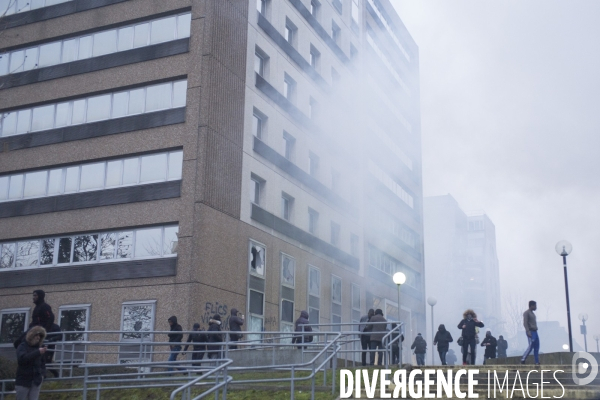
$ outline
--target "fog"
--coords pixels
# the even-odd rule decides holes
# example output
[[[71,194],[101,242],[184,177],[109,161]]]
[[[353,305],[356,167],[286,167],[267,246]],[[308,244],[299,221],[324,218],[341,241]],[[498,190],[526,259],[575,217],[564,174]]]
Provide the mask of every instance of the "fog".
[[[465,211],[482,208],[495,224],[502,296],[506,298],[517,295],[526,300],[538,300],[538,320],[556,320],[566,328],[566,310],[562,260],[554,251],[555,242],[565,238],[573,244],[573,252],[568,258],[571,317],[574,338],[583,346],[578,313],[588,313],[588,350],[597,351],[593,335],[600,334],[600,313],[595,311],[600,299],[600,233],[598,228],[600,196],[599,172],[600,126],[600,26],[597,21],[600,11],[600,3],[588,1],[523,1],[481,2],[477,1],[391,0],[420,49],[420,69],[424,196],[451,193]],[[540,331],[542,352],[544,348],[544,335]],[[456,315],[448,319],[455,324]],[[445,295],[436,294],[438,301]]]

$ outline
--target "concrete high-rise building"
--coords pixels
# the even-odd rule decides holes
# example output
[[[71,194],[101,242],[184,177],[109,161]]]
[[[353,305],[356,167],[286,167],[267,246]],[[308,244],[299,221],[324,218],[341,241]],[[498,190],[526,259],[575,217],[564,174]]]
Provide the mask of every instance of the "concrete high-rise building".
[[[461,319],[463,311],[469,308],[475,310],[479,317],[486,324],[484,331],[490,328],[495,335],[502,334],[501,302],[499,280],[499,265],[496,251],[495,226],[486,214],[482,213],[468,216],[451,195],[428,197],[424,198],[424,227],[426,270],[426,295],[436,297],[438,301],[434,308],[434,330],[443,322],[456,338],[461,335],[456,326]]]
[[[186,330],[196,321],[205,327],[215,312],[226,318],[233,307],[243,311],[250,340],[265,330],[291,330],[300,310],[307,309],[313,323],[354,322],[371,307],[382,308],[390,319],[398,315],[397,290],[390,277],[398,270],[407,274],[401,307],[409,341],[424,325],[424,297],[418,49],[388,0],[38,0],[0,0],[0,118],[0,343],[8,343],[30,320],[32,290],[44,289],[61,326],[72,329],[148,331],[168,328],[167,318],[175,314]]]

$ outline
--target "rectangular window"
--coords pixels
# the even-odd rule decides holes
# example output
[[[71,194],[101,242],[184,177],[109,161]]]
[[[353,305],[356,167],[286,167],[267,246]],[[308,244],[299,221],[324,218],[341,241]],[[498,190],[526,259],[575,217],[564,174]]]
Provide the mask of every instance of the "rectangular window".
[[[295,260],[287,255],[283,254],[282,257],[282,275],[281,280],[281,284],[289,287],[294,288],[295,284]]]
[[[311,176],[315,177],[318,175],[319,163],[319,157],[313,153],[309,151],[309,166],[308,171]]]
[[[331,319],[332,323],[337,324],[341,324],[342,320],[342,279],[332,274],[331,293]],[[340,325],[332,325],[332,331],[338,331],[342,330]]]
[[[261,76],[263,76],[264,72],[264,60],[262,56],[262,55],[257,52],[255,54],[255,63],[254,67],[255,73],[256,73]]]
[[[256,0],[257,10],[260,13],[264,15],[265,15],[266,11],[266,4],[267,0]]]
[[[331,244],[335,246],[339,246],[340,230],[340,225],[334,222],[331,222]]]
[[[123,340],[138,340],[142,339],[146,341],[151,341],[152,339],[151,334],[145,334],[142,332],[149,332],[154,330],[155,318],[155,311],[156,301],[142,301],[140,302],[127,302],[123,303],[122,307],[121,330],[125,332],[121,335]]]
[[[287,17],[286,20],[284,31],[284,37],[287,42],[291,45],[295,47],[296,45],[296,38],[297,28]]]
[[[291,161],[292,161],[295,144],[295,138],[288,133],[284,131],[283,134],[283,154],[285,158]]]
[[[88,331],[89,329],[90,304],[83,305],[77,305],[61,306],[59,309],[59,319],[58,323],[61,329],[61,331],[66,332]],[[82,333],[70,333],[65,336],[65,341],[80,341],[87,340],[86,334]]]
[[[294,102],[295,88],[296,83],[289,75],[285,74],[283,88],[283,96],[291,102]]]
[[[254,242],[250,242],[249,247],[249,269],[250,273],[261,277],[265,277],[265,254],[266,250],[264,246]]]
[[[310,5],[310,12],[312,16],[316,19],[318,19],[318,17],[320,5],[317,0],[311,0]]]
[[[263,114],[258,112],[255,110],[253,114],[252,131],[253,135],[260,139],[263,139],[263,133],[265,126]]]
[[[352,20],[352,29],[354,30],[358,30],[359,18],[359,11],[358,0],[352,0],[351,18]]]
[[[341,15],[343,11],[342,1],[340,0],[333,0],[333,5],[337,12]]]
[[[310,65],[316,70],[318,70],[320,62],[320,53],[315,47],[311,45],[310,50],[310,58],[309,56]]]
[[[321,279],[320,270],[313,266],[309,265],[308,280],[308,303],[309,321],[313,324],[320,324],[320,308],[321,286]]]
[[[340,46],[341,42],[341,29],[336,23],[332,21],[332,38],[335,43],[339,46]]]
[[[0,312],[0,344],[11,344],[25,332],[27,324],[29,320],[29,316],[30,308],[19,308],[17,309],[5,309]]]
[[[310,208],[309,207],[308,214],[308,232],[316,236],[317,235],[318,221],[319,213],[314,210]]]
[[[293,209],[294,198],[285,193],[282,193],[282,211],[281,209],[282,214],[282,218],[287,221],[291,221]]]
[[[352,323],[359,323],[361,316],[361,307],[360,286],[356,284],[352,284],[352,303],[351,307]],[[358,326],[355,328],[358,329]]]
[[[261,205],[261,201],[263,186],[265,181],[261,178],[253,174],[251,175],[250,190],[250,196],[251,202],[257,205]]]

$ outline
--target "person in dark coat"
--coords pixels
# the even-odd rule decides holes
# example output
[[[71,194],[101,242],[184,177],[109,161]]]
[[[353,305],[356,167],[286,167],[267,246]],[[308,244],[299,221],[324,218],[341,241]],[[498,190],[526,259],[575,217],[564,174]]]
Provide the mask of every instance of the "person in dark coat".
[[[507,353],[508,345],[507,341],[503,338],[503,335],[500,335],[497,341],[497,357],[499,358],[503,358],[507,357]]]
[[[384,365],[384,354],[382,341],[384,336],[386,335],[386,324],[380,322],[388,322],[383,315],[383,311],[380,309],[376,309],[373,317],[369,321],[369,325],[371,333],[370,338],[370,351],[371,349],[370,365],[374,365],[375,359],[375,354],[378,353],[378,361],[379,365]],[[379,348],[380,351],[374,352],[377,348]]]
[[[207,349],[209,351],[208,355],[209,359],[219,359],[221,355],[221,342],[223,342],[222,334],[216,332],[221,332],[221,317],[219,314],[215,314],[212,319],[209,320],[209,326],[207,334],[208,343],[218,343],[220,344],[214,344],[208,345]]]
[[[463,314],[463,319],[459,323],[457,327],[462,330],[463,345],[462,346],[463,365],[467,365],[467,356],[470,346],[471,365],[475,365],[476,350],[476,327],[484,327],[483,322],[479,321],[475,312],[471,309],[467,309]]]
[[[433,344],[435,347],[437,344],[437,349],[439,354],[442,365],[447,365],[446,359],[446,355],[448,351],[450,342],[453,342],[453,339],[449,331],[446,330],[444,324],[440,324],[436,333]]]
[[[362,354],[362,366],[366,366],[366,360],[368,351],[370,344],[370,335],[368,334],[370,331],[370,327],[367,323],[374,314],[374,310],[369,308],[367,315],[362,316],[360,319],[359,330],[361,333],[360,338],[361,342]]]
[[[453,366],[457,362],[457,358],[455,353],[453,349],[449,349],[447,354],[446,357],[447,365],[449,365]]]
[[[54,323],[51,329],[47,331],[46,343],[49,343],[47,347],[48,348],[44,355],[44,360],[45,364],[52,364],[55,351],[55,343],[63,340],[63,336],[59,324]],[[59,377],[59,372],[55,369],[46,369],[55,377]]]
[[[482,341],[481,346],[485,347],[484,360],[484,366],[485,364],[485,360],[490,359],[494,359],[496,358],[496,354],[497,342],[496,338],[492,336],[491,331],[488,330],[486,333],[486,338]]]
[[[43,346],[43,342],[46,336],[46,330],[40,326],[35,326],[28,331],[25,340],[20,343],[16,352],[18,365],[15,382],[16,400],[37,400],[41,389],[41,385],[45,374],[44,358],[47,348]]]
[[[304,347],[301,343],[307,343],[312,342],[312,335],[306,335],[305,332],[312,332],[312,326],[303,326],[310,323],[308,311],[302,310],[299,318],[295,321],[294,328],[294,332],[297,332],[292,339],[292,343],[300,344],[297,349],[301,349]]]
[[[44,327],[46,331],[51,331],[53,325],[55,321],[55,317],[53,313],[50,305],[45,302],[45,292],[42,290],[35,290],[33,293],[33,302],[35,306],[32,313],[32,320],[29,326],[30,328],[34,326],[40,326]]]
[[[182,332],[182,327],[177,322],[177,316],[171,316],[168,320],[170,327],[170,331],[173,332],[168,334],[171,354],[167,362],[175,362],[179,353],[180,353],[182,348],[181,343],[183,340],[183,334],[178,332]],[[173,371],[173,368],[168,368],[168,371]]]
[[[231,315],[229,319],[229,323],[230,331],[235,332],[241,332],[241,326],[245,323],[244,316],[240,314],[236,308],[231,308]],[[229,334],[231,342],[237,342],[242,338],[242,334],[234,333]],[[230,345],[229,349],[237,349],[237,345]]]
[[[197,333],[190,333],[188,336],[187,343],[184,349],[182,354],[185,354],[188,350],[190,342],[193,347],[192,360],[202,360],[206,351],[207,335],[200,328],[200,323],[194,323],[193,330]],[[192,363],[193,367],[197,367],[201,366],[201,363]],[[198,373],[201,374],[201,372]]]
[[[392,328],[391,341],[393,341],[392,346],[392,360],[391,364],[399,364],[400,360],[400,342],[404,342],[404,336],[403,334],[399,334],[397,330],[393,331],[397,328],[397,323],[392,323],[391,328]],[[400,339],[399,339],[395,341],[394,340],[400,335]]]
[[[416,356],[417,361],[417,365],[421,366],[425,365],[425,356],[427,348],[427,344],[425,340],[422,336],[419,332],[413,343],[410,349],[414,349],[414,353]]]

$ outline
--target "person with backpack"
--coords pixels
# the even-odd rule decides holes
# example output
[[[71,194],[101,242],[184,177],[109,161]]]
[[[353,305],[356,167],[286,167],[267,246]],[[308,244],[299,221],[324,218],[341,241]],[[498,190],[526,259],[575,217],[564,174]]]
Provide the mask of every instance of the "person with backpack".
[[[479,321],[475,312],[471,309],[467,309],[463,314],[463,319],[459,323],[457,327],[462,330],[462,351],[463,365],[467,365],[467,355],[470,354],[471,365],[475,365],[476,352],[475,352],[477,337],[476,327],[484,327],[483,322]],[[469,352],[469,347],[471,351]]]
[[[445,324],[440,324],[436,333],[433,344],[435,347],[437,344],[437,348],[442,365],[447,365],[446,359],[446,355],[449,349],[449,343],[453,341],[452,335],[445,328]]]
[[[500,335],[497,341],[497,347],[498,355],[497,353],[498,358],[506,358],[507,356],[508,343],[507,342],[503,337],[503,335]]]
[[[231,315],[229,319],[229,323],[230,331],[233,331],[229,335],[231,342],[237,342],[242,338],[242,334],[238,333],[232,333],[235,332],[241,332],[241,327],[244,323],[244,315],[240,314],[236,308],[231,308]],[[232,349],[237,349],[237,345],[230,345],[229,348]]]
[[[35,326],[41,326],[47,331],[51,331],[55,320],[55,316],[50,305],[45,302],[45,297],[46,295],[44,291],[38,289],[33,292],[33,302],[35,306],[32,312],[32,320],[28,328]]]
[[[486,338],[482,341],[481,346],[486,348],[485,349],[484,356],[484,360],[483,364],[485,365],[485,360],[489,359],[493,359],[496,358],[496,354],[497,340],[492,336],[491,331],[488,330],[486,333]]]
[[[207,335],[200,328],[200,323],[194,323],[193,328],[194,333],[189,333],[188,338],[182,354],[185,354],[188,350],[190,343],[192,343],[193,348],[192,359],[194,361],[199,361],[203,359],[205,354],[206,350]],[[201,366],[201,363],[192,363],[192,366],[197,367]],[[201,372],[197,373],[201,375]]]
[[[425,357],[427,348],[427,344],[425,340],[419,332],[413,343],[411,347],[414,351],[417,361],[417,365],[421,366],[425,365]]]
[[[292,339],[292,344],[299,344],[297,349],[301,349],[304,347],[301,343],[308,343],[313,341],[312,335],[306,335],[305,332],[312,332],[312,326],[304,326],[310,323],[309,320],[309,316],[308,311],[302,310],[299,318],[295,321],[294,330],[295,334]]]

